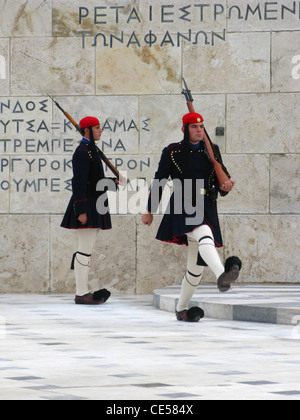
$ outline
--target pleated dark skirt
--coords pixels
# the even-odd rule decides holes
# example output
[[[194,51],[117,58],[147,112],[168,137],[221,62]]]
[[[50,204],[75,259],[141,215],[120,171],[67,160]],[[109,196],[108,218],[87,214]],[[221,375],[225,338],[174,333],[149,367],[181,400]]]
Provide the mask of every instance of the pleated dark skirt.
[[[199,212],[197,219],[194,215],[190,215],[183,211],[182,214],[175,214],[174,209],[174,195],[172,195],[170,199],[169,205],[159,227],[156,238],[161,241],[178,244],[179,245],[188,245],[188,240],[186,234],[193,231],[196,228],[205,224],[211,228],[213,234],[216,247],[222,247],[223,243],[220,228],[217,210],[217,205],[216,201],[213,201],[206,196],[204,200],[204,214]]]
[[[111,217],[109,212],[103,215],[98,212],[96,207],[97,203],[97,197],[93,194],[89,192],[88,195],[87,205],[87,209],[88,221],[86,225],[82,225],[78,220],[78,214],[76,216],[73,195],[71,198],[61,224],[61,227],[69,229],[95,228],[105,230],[112,228],[111,221]],[[107,196],[106,198],[106,205],[107,203]]]

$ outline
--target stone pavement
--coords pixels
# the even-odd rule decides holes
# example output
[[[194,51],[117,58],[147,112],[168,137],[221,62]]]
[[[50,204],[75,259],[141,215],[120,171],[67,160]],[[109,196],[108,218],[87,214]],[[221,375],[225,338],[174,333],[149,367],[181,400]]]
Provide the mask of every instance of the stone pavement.
[[[298,325],[285,325],[245,322],[205,318],[196,324],[179,323],[173,314],[156,309],[153,305],[153,296],[114,296],[103,306],[75,306],[72,295],[0,295],[0,400],[89,400],[94,399],[110,401],[117,400],[146,400],[169,401],[216,399],[277,399],[300,399],[300,329]]]

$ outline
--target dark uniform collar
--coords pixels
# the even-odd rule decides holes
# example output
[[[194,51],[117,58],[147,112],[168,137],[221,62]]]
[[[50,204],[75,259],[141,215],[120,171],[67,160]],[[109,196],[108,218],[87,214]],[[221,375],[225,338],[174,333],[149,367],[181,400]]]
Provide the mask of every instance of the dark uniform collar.
[[[201,145],[201,142],[196,143],[198,144],[194,144],[190,142],[189,143],[190,147],[192,151],[196,151],[200,149]]]

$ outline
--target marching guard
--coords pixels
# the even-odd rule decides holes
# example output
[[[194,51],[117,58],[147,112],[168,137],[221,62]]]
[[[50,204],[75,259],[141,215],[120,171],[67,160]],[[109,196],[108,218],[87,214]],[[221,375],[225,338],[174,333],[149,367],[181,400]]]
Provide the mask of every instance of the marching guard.
[[[194,112],[190,112],[183,117],[183,127],[184,139],[178,143],[172,143],[163,150],[158,168],[150,190],[147,211],[142,217],[143,224],[150,226],[153,220],[153,215],[157,210],[162,194],[163,180],[180,180],[182,188],[181,200],[185,201],[183,191],[186,187],[185,180],[191,180],[191,195],[186,194],[191,202],[185,202],[181,212],[175,211],[182,203],[176,202],[176,184],[174,184],[174,192],[170,199],[168,210],[164,215],[157,233],[156,239],[169,243],[189,245],[187,269],[182,282],[181,292],[175,315],[179,321],[198,322],[204,315],[204,311],[196,306],[189,309],[189,304],[193,295],[200,283],[204,267],[208,266],[213,272],[217,280],[218,287],[221,292],[225,292],[230,289],[231,283],[237,280],[242,263],[238,257],[232,256],[227,259],[224,266],[221,261],[216,248],[222,247],[223,245],[217,210],[217,198],[219,193],[223,196],[227,195],[232,189],[235,181],[228,180],[219,186],[213,166],[209,159],[204,140],[204,127],[202,115]],[[190,218],[191,213],[187,211],[189,207],[195,209],[195,214],[201,215],[201,221],[195,217],[193,225]],[[197,204],[202,201],[197,199],[197,194],[201,194],[204,201],[203,209]],[[197,180],[204,180],[204,188],[197,188]],[[218,146],[214,145],[218,155],[221,158]]]
[[[110,179],[111,190],[116,191],[119,180],[116,178],[105,178],[100,151],[94,143],[100,140],[102,132],[99,120],[94,117],[85,117],[80,122],[80,129],[85,132],[82,140],[74,153],[72,161],[73,167],[72,189],[73,193],[61,224],[63,228],[77,230],[78,242],[78,250],[73,256],[71,267],[75,272],[76,288],[75,304],[82,304],[95,305],[105,303],[109,298],[111,294],[107,289],[102,289],[93,293],[89,291],[88,283],[90,267],[91,256],[98,235],[100,230],[104,230],[111,229],[111,219],[109,211],[101,211],[97,210],[97,201],[100,196],[102,204],[107,202],[106,190],[99,192],[95,189],[99,180]]]

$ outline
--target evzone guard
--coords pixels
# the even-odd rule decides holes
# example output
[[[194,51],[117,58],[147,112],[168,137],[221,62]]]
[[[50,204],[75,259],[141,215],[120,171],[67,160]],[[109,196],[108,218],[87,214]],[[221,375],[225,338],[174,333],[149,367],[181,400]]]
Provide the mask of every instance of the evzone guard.
[[[180,297],[176,310],[176,316],[179,321],[198,322],[204,315],[204,311],[198,307],[189,308],[190,301],[200,283],[204,267],[207,266],[214,272],[220,292],[229,291],[231,283],[237,280],[242,265],[240,259],[234,256],[228,258],[223,266],[216,248],[221,248],[223,244],[217,209],[217,197],[219,193],[223,196],[227,195],[232,189],[235,183],[226,175],[220,185],[213,163],[210,158],[204,139],[206,133],[204,128],[203,117],[199,114],[191,111],[183,117],[182,130],[184,134],[184,139],[178,143],[172,143],[163,150],[158,168],[150,190],[147,211],[142,217],[143,224],[150,226],[153,220],[153,215],[157,210],[162,194],[161,182],[170,178],[174,180],[180,180],[184,190],[185,180],[191,180],[191,187],[190,202],[185,202],[181,212],[176,212],[175,190],[176,186],[174,182],[174,192],[170,199],[168,210],[164,215],[157,233],[156,239],[166,242],[189,246],[186,272],[183,278]],[[199,222],[196,217],[193,225],[190,221],[191,213],[186,211],[187,207],[195,209],[195,214],[199,213],[203,216]],[[217,157],[219,166],[222,172],[224,167],[218,146],[213,144],[214,152]],[[201,194],[204,201],[204,208],[197,208],[197,202],[197,194]],[[204,188],[197,188],[197,180],[204,180]],[[180,199],[184,199],[183,192]]]
[[[108,206],[105,204],[105,211],[102,212],[96,207],[98,198],[101,196],[101,202],[107,204],[106,190],[98,192],[96,188],[97,184],[100,180],[109,179],[105,177],[102,163],[101,152],[95,144],[95,142],[100,140],[102,132],[99,120],[94,117],[85,117],[80,122],[80,130],[83,134],[82,140],[74,153],[72,161],[73,167],[72,189],[73,193],[61,224],[63,228],[77,230],[78,244],[77,252],[73,256],[71,267],[75,271],[76,289],[75,304],[82,304],[93,305],[105,303],[112,294],[106,289],[102,289],[93,293],[90,292],[88,285],[91,256],[98,235],[101,230],[111,229],[111,217],[107,210]],[[123,184],[125,180],[120,182],[118,178],[109,178],[112,182],[109,183],[111,186],[110,190],[116,191],[119,183]]]

